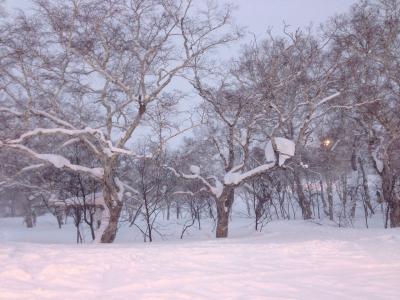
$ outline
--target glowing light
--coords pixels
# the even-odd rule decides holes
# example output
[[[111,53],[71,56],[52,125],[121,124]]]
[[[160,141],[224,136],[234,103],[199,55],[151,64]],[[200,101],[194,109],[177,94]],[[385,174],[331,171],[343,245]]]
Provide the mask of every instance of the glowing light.
[[[332,144],[332,140],[328,139],[325,139],[323,142],[324,147],[328,147],[327,148],[331,146]]]

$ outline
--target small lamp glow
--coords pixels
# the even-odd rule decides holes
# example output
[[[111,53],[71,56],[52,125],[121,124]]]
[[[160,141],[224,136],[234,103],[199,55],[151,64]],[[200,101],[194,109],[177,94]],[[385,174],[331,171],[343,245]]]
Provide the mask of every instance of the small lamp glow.
[[[332,140],[328,138],[324,139],[322,143],[325,148],[329,148],[332,144]]]

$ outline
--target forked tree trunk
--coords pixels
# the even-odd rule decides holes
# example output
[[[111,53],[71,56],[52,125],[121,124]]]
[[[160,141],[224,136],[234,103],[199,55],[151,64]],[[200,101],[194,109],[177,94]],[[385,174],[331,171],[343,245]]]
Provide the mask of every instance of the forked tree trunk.
[[[216,200],[217,212],[217,217],[216,238],[225,238],[228,236],[229,218],[230,212],[233,204],[234,198],[234,188],[230,187],[225,187],[220,197]]]

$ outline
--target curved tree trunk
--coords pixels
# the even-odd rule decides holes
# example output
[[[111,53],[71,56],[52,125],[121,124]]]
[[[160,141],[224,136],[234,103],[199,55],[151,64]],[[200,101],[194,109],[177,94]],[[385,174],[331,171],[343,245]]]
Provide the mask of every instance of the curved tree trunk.
[[[119,199],[120,187],[117,186],[116,182],[116,178],[114,172],[114,166],[111,162],[104,170],[103,187],[103,194],[105,209],[103,213],[104,216],[102,222],[106,222],[105,224],[101,224],[101,237],[100,239],[101,243],[112,243],[115,239],[118,229],[118,224],[123,205],[122,203],[122,199]]]
[[[122,209],[122,203],[119,202],[117,206],[112,208],[108,207],[109,215],[109,219],[104,231],[101,236],[101,243],[111,243],[115,240],[118,229],[118,224],[120,216]]]
[[[228,235],[229,217],[231,209],[233,204],[234,198],[234,188],[230,187],[225,187],[220,197],[216,199],[217,213],[217,217],[216,238],[226,238]]]

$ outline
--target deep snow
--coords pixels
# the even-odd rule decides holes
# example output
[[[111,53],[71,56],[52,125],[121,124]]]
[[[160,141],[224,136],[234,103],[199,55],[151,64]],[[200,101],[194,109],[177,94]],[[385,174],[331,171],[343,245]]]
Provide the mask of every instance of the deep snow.
[[[112,245],[87,244],[83,245],[63,244],[45,244],[50,241],[62,243],[73,241],[72,229],[59,231],[49,218],[39,219],[38,226],[32,230],[24,229],[19,219],[0,219],[0,300],[21,299],[166,299],[386,299],[400,299],[400,230],[370,229],[346,229],[300,221],[282,221],[268,224],[262,233],[255,233],[243,222],[235,221],[232,232],[233,238],[222,240],[207,239],[209,228],[196,234],[192,232],[192,240],[179,240],[150,243],[126,243],[129,230],[121,231],[120,243]],[[30,243],[15,242],[24,240]]]

